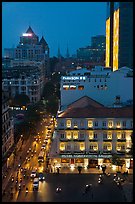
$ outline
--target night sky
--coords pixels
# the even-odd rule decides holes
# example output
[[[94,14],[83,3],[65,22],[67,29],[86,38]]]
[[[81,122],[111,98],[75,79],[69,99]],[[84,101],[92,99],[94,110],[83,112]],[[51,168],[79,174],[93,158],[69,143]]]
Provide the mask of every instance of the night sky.
[[[29,25],[31,26],[36,35],[38,35],[41,39],[42,33],[45,38],[50,48],[50,56],[57,56],[58,48],[58,44],[62,55],[65,56],[67,47],[67,43],[68,45],[70,55],[76,54],[76,50],[80,47],[84,47],[91,44],[91,37],[95,35],[105,35],[105,30],[106,8],[106,2],[10,2],[3,2],[2,5],[2,49],[16,47],[19,42],[19,37],[24,33],[25,33]]]

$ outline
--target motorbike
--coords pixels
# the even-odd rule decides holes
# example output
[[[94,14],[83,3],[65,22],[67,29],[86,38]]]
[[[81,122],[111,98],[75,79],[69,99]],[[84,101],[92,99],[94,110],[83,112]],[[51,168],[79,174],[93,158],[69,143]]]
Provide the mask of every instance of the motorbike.
[[[102,181],[101,177],[99,177],[98,182],[99,184],[103,182]]]
[[[57,193],[61,192],[61,188],[59,187],[56,188],[56,193]]]
[[[28,193],[28,188],[26,188],[26,193]]]

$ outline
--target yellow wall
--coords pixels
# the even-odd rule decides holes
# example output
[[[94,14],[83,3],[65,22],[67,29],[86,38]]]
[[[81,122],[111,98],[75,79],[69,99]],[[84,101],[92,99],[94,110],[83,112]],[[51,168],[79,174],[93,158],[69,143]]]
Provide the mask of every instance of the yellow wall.
[[[113,71],[118,70],[118,58],[119,44],[119,9],[114,12],[113,27]]]
[[[109,67],[110,65],[109,60],[110,62],[110,19],[111,18],[107,19],[106,24],[106,67]]]

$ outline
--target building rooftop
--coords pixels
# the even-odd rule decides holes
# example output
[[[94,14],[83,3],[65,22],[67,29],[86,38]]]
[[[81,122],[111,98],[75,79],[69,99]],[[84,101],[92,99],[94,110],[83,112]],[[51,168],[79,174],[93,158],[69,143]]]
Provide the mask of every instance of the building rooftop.
[[[78,100],[74,102],[70,105],[68,107],[66,110],[59,114],[58,113],[58,118],[128,118],[133,117],[133,106],[125,107],[115,108],[111,108],[105,107],[102,105],[98,103],[92,99],[90,99],[91,98],[85,96],[86,97],[81,98]],[[87,99],[89,98],[89,100]]]

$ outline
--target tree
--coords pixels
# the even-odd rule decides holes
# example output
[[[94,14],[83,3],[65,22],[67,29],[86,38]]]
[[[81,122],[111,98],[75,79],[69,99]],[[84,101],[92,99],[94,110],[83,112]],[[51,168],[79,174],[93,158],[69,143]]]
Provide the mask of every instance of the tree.
[[[119,166],[123,167],[121,166],[123,166],[123,162],[117,154],[114,154],[112,157],[112,164],[118,166],[118,172],[119,170]]]
[[[16,94],[12,102],[15,106],[25,106],[29,104],[30,102],[30,100],[28,96],[24,94]]]
[[[48,101],[46,103],[46,109],[47,113],[51,113],[52,115],[56,115],[56,114],[58,110],[58,98],[57,100],[56,96],[53,96],[49,97]]]
[[[51,82],[47,82],[44,87],[43,94],[42,96],[46,99],[47,99],[51,96],[52,96],[55,91],[55,87],[53,83]]]

